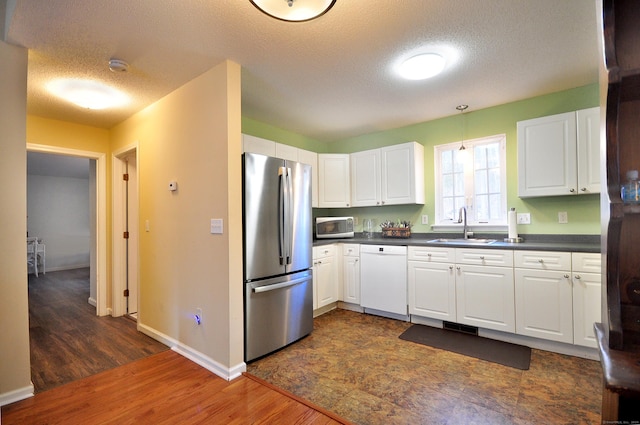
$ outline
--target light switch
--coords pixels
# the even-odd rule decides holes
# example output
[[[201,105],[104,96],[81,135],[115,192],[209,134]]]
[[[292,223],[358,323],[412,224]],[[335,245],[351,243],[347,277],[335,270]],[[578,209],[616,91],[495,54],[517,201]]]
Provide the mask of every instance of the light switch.
[[[211,234],[223,234],[223,220],[221,219],[211,219],[210,224],[210,230]]]

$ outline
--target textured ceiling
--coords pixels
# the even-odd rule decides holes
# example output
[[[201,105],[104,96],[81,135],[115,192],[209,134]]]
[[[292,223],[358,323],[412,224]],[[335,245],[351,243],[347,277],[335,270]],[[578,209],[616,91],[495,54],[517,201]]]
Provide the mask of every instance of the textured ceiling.
[[[227,58],[242,65],[242,115],[325,142],[457,114],[455,105],[470,104],[469,111],[598,82],[598,54],[595,0],[405,0],[401,1],[339,0],[329,12],[318,19],[302,23],[281,22],[262,14],[247,0],[8,0],[8,21],[6,41],[29,48],[28,110],[30,114],[105,128],[112,127]],[[111,111],[88,111],[48,95],[43,85],[54,77],[92,78],[113,86],[129,94],[134,101],[126,107]],[[392,70],[397,61],[424,49],[444,53],[448,60],[444,73],[428,81],[402,81]],[[108,70],[108,60],[113,57],[127,61],[131,67],[128,73],[114,73]]]

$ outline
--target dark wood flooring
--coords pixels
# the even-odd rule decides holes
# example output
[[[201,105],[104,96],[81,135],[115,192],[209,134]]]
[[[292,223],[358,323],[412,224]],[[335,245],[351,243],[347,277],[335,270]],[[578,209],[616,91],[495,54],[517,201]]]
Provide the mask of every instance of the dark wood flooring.
[[[349,424],[349,422],[256,378],[246,375],[229,382],[172,351],[166,351],[39,394],[31,398],[2,407],[2,425],[49,424],[80,424],[84,425],[103,424],[226,424],[309,424],[318,425]]]
[[[167,350],[168,347],[137,331],[135,322],[125,317],[96,316],[94,307],[88,303],[89,293],[89,268],[49,272],[37,276],[29,274],[29,302],[31,369],[32,381],[37,393]]]

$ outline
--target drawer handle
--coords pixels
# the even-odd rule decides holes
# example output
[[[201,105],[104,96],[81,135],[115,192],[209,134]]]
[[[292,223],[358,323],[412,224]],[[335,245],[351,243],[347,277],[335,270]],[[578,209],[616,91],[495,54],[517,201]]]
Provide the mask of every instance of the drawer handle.
[[[354,263],[355,261],[357,263],[359,260],[360,259],[355,259]]]
[[[449,270],[453,270],[453,266],[451,264],[449,267]]]
[[[538,262],[542,264],[543,262],[544,264],[544,260],[543,259],[539,259]]]
[[[480,260],[485,260],[485,256],[480,256],[480,258],[479,256]]]
[[[430,253],[428,253],[427,256],[430,257],[433,255]]]
[[[564,278],[568,279],[570,277],[567,273],[566,275],[565,273]]]
[[[575,278],[575,279],[580,280],[581,278],[581,276],[580,275],[576,275]]]
[[[459,271],[462,269],[460,268],[462,267],[458,266],[455,268]]]

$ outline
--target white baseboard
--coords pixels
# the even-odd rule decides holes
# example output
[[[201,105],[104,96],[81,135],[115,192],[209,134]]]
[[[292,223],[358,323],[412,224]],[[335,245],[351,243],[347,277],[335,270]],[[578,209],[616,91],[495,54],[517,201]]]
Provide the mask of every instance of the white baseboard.
[[[3,406],[9,404],[32,397],[33,397],[34,393],[34,387],[32,383],[25,387],[14,390],[4,393],[0,394],[0,406]]]
[[[246,363],[242,362],[230,368],[228,368],[211,358],[200,352],[144,324],[138,323],[137,327],[139,331],[164,344],[171,348],[172,350],[224,379],[229,381],[241,376],[242,372],[246,372]]]
[[[88,303],[94,307],[97,307],[97,303],[96,299],[95,299],[91,297],[88,298]]]
[[[86,268],[90,268],[90,264],[82,264],[80,265],[69,265],[52,267],[48,267],[48,265],[45,269],[45,272],[53,272],[57,271],[70,270]],[[40,270],[39,273],[43,273]]]

